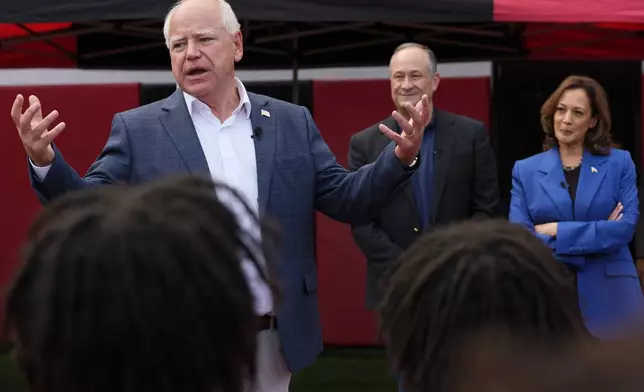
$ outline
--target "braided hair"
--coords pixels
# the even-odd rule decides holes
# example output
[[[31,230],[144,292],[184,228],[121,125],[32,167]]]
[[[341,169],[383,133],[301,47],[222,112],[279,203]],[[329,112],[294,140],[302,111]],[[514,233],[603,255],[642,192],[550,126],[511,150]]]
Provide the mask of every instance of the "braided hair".
[[[583,324],[577,302],[576,288],[571,276],[554,258],[550,249],[529,231],[518,225],[498,220],[485,220],[455,224],[425,235],[411,246],[388,273],[387,290],[379,312],[383,338],[388,347],[394,368],[402,377],[406,389],[415,392],[429,391],[438,392],[451,391],[453,377],[449,372],[456,368],[457,354],[467,340],[486,331],[499,329],[518,336],[525,342],[532,344],[555,344],[583,332]]]
[[[253,308],[253,299],[239,261],[244,257],[257,265],[261,252],[257,241],[241,229],[233,212],[220,201],[215,191],[222,190],[237,196],[233,190],[205,179],[181,176],[134,187],[113,186],[70,193],[56,200],[44,210],[32,226],[24,256],[24,266],[17,276],[8,296],[6,326],[16,337],[16,357],[33,392],[174,392],[178,391],[207,392],[219,391],[240,392],[254,379],[257,321]],[[267,226],[262,234],[272,233]]]

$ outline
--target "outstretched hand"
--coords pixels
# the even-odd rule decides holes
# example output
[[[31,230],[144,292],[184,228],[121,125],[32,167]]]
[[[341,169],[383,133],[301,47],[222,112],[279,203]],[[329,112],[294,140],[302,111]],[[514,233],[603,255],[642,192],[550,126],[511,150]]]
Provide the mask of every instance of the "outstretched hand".
[[[52,141],[64,130],[66,126],[64,122],[59,123],[53,129],[48,130],[59,114],[56,110],[51,111],[43,120],[41,105],[39,99],[32,94],[29,98],[30,105],[24,113],[22,111],[24,100],[23,95],[19,94],[15,98],[11,111],[11,116],[17,129],[24,148],[32,162],[38,166],[46,166],[52,163],[55,155],[53,148],[51,145]]]
[[[394,111],[392,115],[400,127],[402,131],[400,135],[383,124],[379,124],[380,131],[396,144],[394,152],[403,165],[410,165],[419,153],[421,147],[424,131],[430,120],[430,112],[429,99],[427,95],[423,95],[420,101],[414,106],[409,103],[405,103],[405,108],[411,117],[407,121],[398,111]]]

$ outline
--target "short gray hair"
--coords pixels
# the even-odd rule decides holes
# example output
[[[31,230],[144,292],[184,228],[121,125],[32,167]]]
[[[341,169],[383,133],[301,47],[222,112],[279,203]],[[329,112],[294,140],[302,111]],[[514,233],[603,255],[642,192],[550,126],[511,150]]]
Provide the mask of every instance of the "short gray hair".
[[[393,54],[392,53],[392,58],[399,52],[405,49],[412,48],[417,48],[422,50],[427,53],[429,59],[429,63],[430,73],[433,74],[437,72],[437,58],[433,51],[428,47],[424,45],[417,43],[412,42],[408,42],[400,45],[396,47]]]
[[[227,31],[231,34],[235,34],[240,31],[240,24],[236,16],[229,3],[225,0],[213,0],[218,2],[220,6],[222,21],[222,23]],[[179,6],[187,0],[178,0],[170,9],[166,15],[163,28],[163,32],[166,45],[169,47],[169,39],[170,21],[173,14]]]

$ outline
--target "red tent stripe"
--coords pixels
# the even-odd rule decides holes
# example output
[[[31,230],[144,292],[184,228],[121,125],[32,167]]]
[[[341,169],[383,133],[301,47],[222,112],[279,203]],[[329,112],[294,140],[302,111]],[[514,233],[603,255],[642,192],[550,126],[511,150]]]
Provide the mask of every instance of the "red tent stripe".
[[[641,60],[644,56],[644,40],[633,35],[632,32],[644,31],[644,24],[595,23],[591,24],[584,24],[583,28],[575,24],[527,23],[526,28],[525,48],[529,53],[529,59],[564,59],[571,60],[575,59],[632,60]]]
[[[37,33],[44,33],[64,29],[71,27],[72,24],[67,22],[63,23],[24,23],[25,27]],[[0,39],[4,39],[19,36],[25,36],[30,34],[29,32],[19,26],[15,24],[0,24]]]
[[[644,19],[644,0],[638,0],[510,0],[494,0],[494,20],[501,22],[551,22],[566,23],[611,22],[643,23]]]
[[[3,47],[0,51],[0,67],[5,68],[38,67],[76,67],[76,61],[59,50],[56,46],[64,48],[67,52],[77,53],[77,38],[74,36],[52,37],[49,42],[36,39],[31,41],[16,43]],[[59,22],[55,23],[25,23],[24,25],[29,30],[36,34],[48,33],[66,29],[71,27],[72,23],[66,22]],[[15,24],[0,24],[0,40],[30,36],[30,32]]]

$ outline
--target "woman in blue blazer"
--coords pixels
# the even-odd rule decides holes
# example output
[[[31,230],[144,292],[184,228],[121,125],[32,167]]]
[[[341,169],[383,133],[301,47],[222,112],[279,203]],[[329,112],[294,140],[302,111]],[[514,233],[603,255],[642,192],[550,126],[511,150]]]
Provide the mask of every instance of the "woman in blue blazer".
[[[516,162],[513,168],[509,220],[523,225],[534,232],[551,248],[557,259],[574,272],[578,289],[579,304],[588,332],[601,339],[614,339],[622,337],[627,331],[639,327],[644,315],[644,298],[633,259],[628,246],[633,237],[639,215],[635,166],[629,152],[613,147],[609,107],[604,89],[594,80],[586,77],[572,76],[563,81],[541,108],[541,122],[545,133],[544,152]]]

